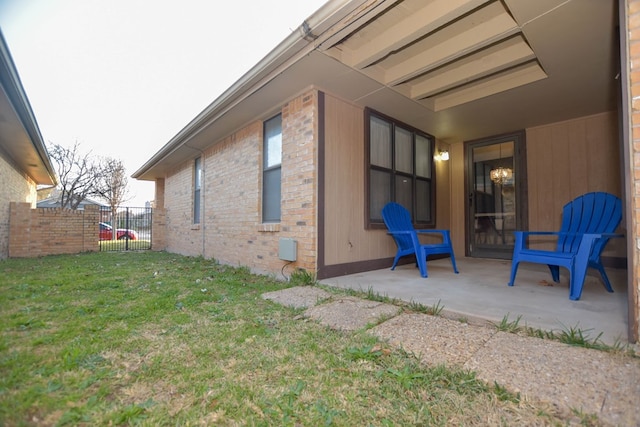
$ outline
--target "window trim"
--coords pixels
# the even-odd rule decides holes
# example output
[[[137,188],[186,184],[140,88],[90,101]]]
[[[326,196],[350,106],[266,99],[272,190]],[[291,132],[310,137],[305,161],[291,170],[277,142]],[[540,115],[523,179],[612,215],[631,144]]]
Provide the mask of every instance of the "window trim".
[[[435,146],[435,137],[412,126],[379,112],[367,107],[364,112],[365,120],[364,119],[365,132],[364,130],[365,142],[364,146],[365,152],[365,203],[364,212],[366,229],[386,229],[385,223],[381,220],[375,220],[371,218],[370,211],[371,207],[370,180],[372,167],[371,162],[371,118],[372,116],[390,123],[391,127],[392,144],[391,151],[392,160],[391,175],[394,180],[397,175],[406,176],[406,173],[398,173],[395,167],[395,128],[399,127],[412,133],[412,143],[414,170],[411,175],[412,179],[412,209],[410,210],[412,215],[412,222],[415,228],[420,228],[424,229],[435,228],[436,224],[436,173],[435,162],[433,158]],[[415,155],[416,151],[416,134],[425,138],[429,141],[431,175],[428,180],[430,185],[431,194],[430,213],[430,221],[415,221],[417,181],[415,167],[416,169],[416,163]],[[390,188],[391,194],[391,201],[396,201],[395,188],[392,181]],[[377,167],[373,169],[382,169]]]
[[[268,223],[266,224],[280,223],[282,218],[282,211],[281,207],[282,199],[282,132],[282,114],[281,112],[263,121],[262,148],[262,179],[261,220],[263,224]],[[275,171],[280,171],[279,189],[280,193],[280,203],[278,215],[278,218],[266,218],[265,212],[266,188],[266,175]],[[267,150],[268,148],[266,136],[266,130],[268,123],[278,118],[280,121],[281,149],[280,156],[280,161],[278,164],[267,167],[266,165],[268,156]]]
[[[202,157],[197,157],[194,161],[193,193],[193,204],[192,209],[193,221],[192,221],[194,225],[200,224],[201,220],[201,204],[202,174]]]

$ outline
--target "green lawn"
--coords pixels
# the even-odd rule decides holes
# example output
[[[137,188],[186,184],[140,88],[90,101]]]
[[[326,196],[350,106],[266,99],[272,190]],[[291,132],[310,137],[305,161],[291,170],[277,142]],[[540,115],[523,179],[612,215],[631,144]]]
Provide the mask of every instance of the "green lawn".
[[[134,250],[146,250],[150,248],[150,241],[146,240],[104,240],[99,242],[100,251],[111,251]]]
[[[313,321],[299,318],[300,312],[262,299],[260,294],[290,286],[263,276],[251,275],[247,269],[223,267],[214,261],[155,252],[113,252],[0,261],[0,425],[288,425],[292,426],[491,425],[563,425],[567,422],[548,408],[527,403],[497,386],[488,386],[476,379],[474,373],[437,367],[426,369],[411,355],[385,345],[363,331],[347,333],[330,330]]]

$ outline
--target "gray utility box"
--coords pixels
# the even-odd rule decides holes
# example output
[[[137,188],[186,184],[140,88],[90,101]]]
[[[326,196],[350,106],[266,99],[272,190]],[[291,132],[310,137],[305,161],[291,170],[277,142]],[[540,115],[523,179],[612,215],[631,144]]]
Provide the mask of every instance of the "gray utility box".
[[[293,239],[289,238],[280,238],[279,243],[279,259],[287,261],[297,261],[297,241]]]

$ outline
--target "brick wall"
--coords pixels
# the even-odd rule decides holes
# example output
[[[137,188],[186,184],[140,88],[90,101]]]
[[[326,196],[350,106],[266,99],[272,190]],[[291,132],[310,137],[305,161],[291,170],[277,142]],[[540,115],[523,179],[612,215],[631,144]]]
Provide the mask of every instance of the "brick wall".
[[[166,236],[166,209],[161,207],[159,208],[154,208],[153,212],[152,223],[152,245],[151,249],[158,251],[166,250],[167,245]]]
[[[86,206],[83,211],[77,211],[59,208],[42,208],[32,209],[31,204],[10,202],[9,257],[35,257],[48,255],[76,253],[99,250],[99,209],[95,206]]]
[[[199,225],[193,224],[193,186],[194,160],[190,160],[174,170],[170,172],[164,183],[164,196],[159,197],[164,200],[164,205],[166,209],[165,225],[166,233],[166,251],[192,256],[202,255],[202,236],[203,228]]]
[[[9,160],[2,156],[2,152],[0,149],[0,250],[0,260],[9,257],[9,233],[10,211],[10,202],[25,202],[34,207],[37,199],[35,182],[26,175],[20,172],[16,166]]]
[[[636,279],[632,282],[635,287],[635,292],[628,292],[630,298],[635,295],[635,301],[630,301],[636,308],[636,316],[640,308],[640,302],[638,298],[640,294],[640,0],[627,0],[627,27],[629,42],[628,50],[629,58],[629,82],[631,93],[631,107],[630,116],[632,129],[630,137],[632,146],[630,155],[632,160],[631,173],[630,179],[631,183],[632,208],[631,223],[632,228],[627,233],[634,238],[633,251],[633,272],[629,271],[630,276]],[[640,321],[636,318],[635,333],[640,327]],[[623,8],[624,2],[620,2]]]
[[[298,240],[298,258],[296,266],[311,271],[316,271],[317,249],[317,230],[316,226],[317,216],[317,146],[316,142],[317,114],[317,91],[312,91],[293,100],[284,106],[282,111],[283,123],[282,196],[282,236]]]
[[[285,104],[282,108],[283,141],[282,146],[282,199],[281,222],[277,224],[261,224],[262,137],[263,125],[261,121],[255,122],[213,145],[203,153],[202,217],[200,226],[192,224],[193,190],[193,160],[186,162],[165,178],[163,199],[166,210],[167,251],[214,258],[223,263],[250,267],[253,271],[279,274],[285,262],[278,258],[279,238],[294,238],[298,243],[298,260],[289,267],[288,272],[297,266],[314,272],[316,264],[316,216],[315,209],[317,188],[315,136],[316,132],[317,93],[310,91]]]
[[[165,206],[164,202],[165,186],[165,182],[163,178],[159,178],[155,180],[155,199],[153,202],[153,208],[164,208]]]

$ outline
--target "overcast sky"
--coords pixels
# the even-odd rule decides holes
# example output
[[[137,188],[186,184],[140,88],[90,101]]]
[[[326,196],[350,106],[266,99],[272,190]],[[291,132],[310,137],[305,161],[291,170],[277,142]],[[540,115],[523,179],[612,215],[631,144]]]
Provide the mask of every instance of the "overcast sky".
[[[134,172],[199,113],[324,4],[326,0],[252,0],[246,1],[194,0],[0,0],[0,24],[45,141],[70,147],[78,140],[83,150],[123,160],[129,175]],[[129,181],[134,198],[128,205],[142,206],[153,197],[153,183],[136,181],[130,177]]]

